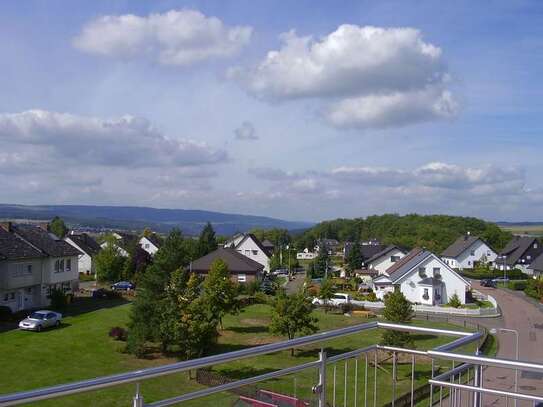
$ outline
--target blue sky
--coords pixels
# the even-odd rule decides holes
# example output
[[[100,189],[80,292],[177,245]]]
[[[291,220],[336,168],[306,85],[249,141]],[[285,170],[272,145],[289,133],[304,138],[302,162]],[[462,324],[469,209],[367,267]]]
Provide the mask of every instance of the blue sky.
[[[15,2],[0,2],[0,140],[4,148],[0,152],[0,201],[16,203],[86,203],[205,209],[275,216],[290,219],[316,220],[391,212],[448,213],[483,217],[492,220],[542,220],[543,193],[541,174],[543,87],[539,78],[543,68],[543,4],[537,1],[428,2],[420,1],[257,1],[83,1]]]

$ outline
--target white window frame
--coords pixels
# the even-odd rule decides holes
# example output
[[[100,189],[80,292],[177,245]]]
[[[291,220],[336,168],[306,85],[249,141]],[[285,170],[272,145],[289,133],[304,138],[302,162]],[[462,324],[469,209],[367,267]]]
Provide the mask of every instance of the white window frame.
[[[237,281],[241,283],[245,283],[247,280],[247,275],[245,274],[237,274]]]

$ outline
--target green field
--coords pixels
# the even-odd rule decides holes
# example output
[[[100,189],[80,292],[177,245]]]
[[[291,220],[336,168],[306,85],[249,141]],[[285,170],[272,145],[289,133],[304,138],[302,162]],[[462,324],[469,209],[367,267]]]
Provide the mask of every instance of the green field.
[[[538,236],[543,236],[543,224],[523,225],[516,225],[500,225],[500,228],[506,231],[508,231],[514,234],[522,234]]]
[[[167,358],[158,354],[150,356],[146,359],[138,359],[122,352],[124,344],[108,337],[108,330],[114,326],[127,326],[130,304],[125,304],[66,317],[63,328],[38,333],[9,330],[0,334],[0,353],[3,361],[0,393],[19,391],[160,365],[177,361],[174,356]],[[272,342],[283,338],[271,336],[267,329],[270,319],[270,307],[266,305],[254,305],[246,308],[238,315],[225,318],[225,327],[213,352],[219,353]],[[214,367],[215,371],[230,378],[241,378],[317,359],[318,347],[307,347],[302,349],[297,349],[294,357],[287,351],[234,362]],[[128,406],[136,385],[130,384],[38,404],[78,406]],[[142,383],[142,392],[147,402],[153,401],[185,393],[203,387],[188,377],[187,372],[146,381]],[[259,387],[299,396],[309,400],[312,396],[309,388],[317,382],[315,370],[259,384]],[[379,342],[380,334],[377,329],[328,342],[324,346],[329,354],[337,354]],[[365,319],[315,311],[321,329],[326,330],[366,322]],[[390,398],[390,362],[383,362],[378,376],[379,404]],[[221,405],[228,405],[237,398],[232,393],[222,393],[208,398],[189,402],[182,405],[202,406],[217,402]],[[452,339],[428,335],[415,335],[416,345],[418,349],[427,349]],[[399,364],[398,374],[399,380],[397,394],[401,394],[408,389],[410,370],[409,359]],[[417,385],[425,382],[429,374],[429,362],[422,359],[417,365]],[[354,397],[354,360],[348,362],[347,378],[348,398]],[[358,364],[358,392],[360,401],[363,392],[364,358]],[[336,376],[339,384],[344,382],[344,361],[336,366]],[[328,370],[328,383],[330,392],[333,384],[333,365]],[[343,385],[338,385],[337,400],[343,400]],[[450,328],[450,325],[421,322],[419,324]],[[373,378],[370,374],[369,389],[372,398]]]

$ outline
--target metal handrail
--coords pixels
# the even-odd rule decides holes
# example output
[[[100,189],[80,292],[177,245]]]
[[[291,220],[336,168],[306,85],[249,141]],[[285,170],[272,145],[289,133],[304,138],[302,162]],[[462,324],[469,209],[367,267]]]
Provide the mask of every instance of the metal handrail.
[[[484,335],[480,332],[466,332],[379,322],[366,323],[319,333],[312,335],[235,351],[172,364],[65,384],[0,396],[0,406],[4,407],[101,389],[122,384],[137,382],[166,375],[202,368],[265,354],[273,353],[293,348],[317,343],[376,328],[435,334],[460,337],[458,339],[429,351],[422,351],[374,345],[327,358],[325,352],[321,352],[321,360],[303,364],[213,387],[200,390],[150,404],[150,406],[165,406],[258,382],[300,371],[309,368],[318,367],[323,370],[327,363],[332,363],[380,349],[396,352],[405,352],[414,355],[425,355],[432,358],[454,360],[477,365],[488,365],[542,372],[543,366],[527,362],[452,353],[450,351],[478,340]],[[434,385],[443,385],[435,378],[429,382]],[[532,399],[536,396],[528,396]]]

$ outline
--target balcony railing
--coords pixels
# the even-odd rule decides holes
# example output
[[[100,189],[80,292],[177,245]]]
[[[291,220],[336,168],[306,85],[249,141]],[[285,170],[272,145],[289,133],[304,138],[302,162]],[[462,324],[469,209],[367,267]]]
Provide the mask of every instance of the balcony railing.
[[[431,377],[429,381],[428,404],[432,406],[447,399],[450,406],[469,406],[478,407],[482,405],[482,396],[486,394],[518,400],[543,401],[543,394],[536,395],[483,387],[483,367],[490,366],[533,372],[543,373],[543,365],[531,362],[487,357],[478,354],[478,345],[484,336],[483,332],[466,332],[378,322],[366,323],[298,338],[172,364],[76,382],[0,396],[0,406],[12,406],[103,389],[129,383],[135,383],[135,393],[132,403],[133,407],[157,406],[169,406],[285,376],[315,368],[319,372],[312,389],[318,406],[376,406],[384,404],[377,389],[378,352],[387,352],[392,356],[391,389],[391,405],[415,405],[415,369],[417,358],[423,357],[431,362]],[[321,348],[318,359],[286,368],[209,387],[150,403],[143,402],[145,395],[140,392],[140,383],[149,379],[213,366],[308,345],[312,345],[377,328],[455,337],[453,341],[430,350],[420,350],[374,345],[335,355],[328,356],[325,348]],[[397,357],[400,353],[411,356],[410,394],[397,397]],[[299,403],[295,397],[277,394],[270,391],[260,390],[270,400],[281,400],[281,402],[252,400],[244,396],[239,398],[245,406],[308,405]],[[437,376],[434,365],[437,360],[451,361],[453,368]],[[354,393],[347,390],[348,362],[354,371]],[[477,344],[477,354],[465,354],[457,352],[462,347],[469,344]],[[338,378],[337,367],[339,362],[344,363],[344,378]],[[373,392],[369,392],[368,376],[373,376]]]

